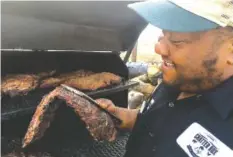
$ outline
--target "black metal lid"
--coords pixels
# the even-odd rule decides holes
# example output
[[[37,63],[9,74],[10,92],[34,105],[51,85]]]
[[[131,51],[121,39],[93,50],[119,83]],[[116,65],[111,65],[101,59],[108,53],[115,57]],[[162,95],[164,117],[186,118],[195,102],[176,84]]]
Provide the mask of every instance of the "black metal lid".
[[[24,49],[69,50],[105,50],[120,51],[128,49],[137,39],[140,33],[146,25],[146,22],[133,11],[127,7],[127,4],[135,2],[133,1],[2,1],[2,18],[1,23],[2,27],[1,31],[2,37],[2,49],[12,49],[19,48]]]

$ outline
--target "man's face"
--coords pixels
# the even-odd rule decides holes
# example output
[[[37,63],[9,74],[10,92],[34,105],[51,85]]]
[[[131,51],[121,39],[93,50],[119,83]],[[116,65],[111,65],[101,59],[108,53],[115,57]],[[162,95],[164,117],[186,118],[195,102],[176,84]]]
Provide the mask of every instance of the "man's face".
[[[226,69],[227,65],[227,59],[229,56],[229,42],[226,42],[223,38],[223,34],[219,33],[217,28],[216,30],[210,30],[212,31],[189,33],[183,33],[163,31],[163,36],[160,38],[158,43],[156,44],[155,51],[162,56],[163,62],[162,68],[163,74],[163,81],[170,85],[179,87],[182,91],[191,92],[197,92],[211,88],[222,82],[225,78],[226,73],[228,73]]]

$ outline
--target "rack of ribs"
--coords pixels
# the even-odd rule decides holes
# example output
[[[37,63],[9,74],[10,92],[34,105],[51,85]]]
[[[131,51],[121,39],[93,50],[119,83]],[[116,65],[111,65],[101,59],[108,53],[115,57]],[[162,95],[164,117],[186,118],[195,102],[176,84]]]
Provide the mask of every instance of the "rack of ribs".
[[[40,79],[51,76],[56,72],[54,71],[50,71],[52,72],[43,72],[36,75],[34,74],[14,74],[5,76],[2,80],[1,87],[2,94],[8,95],[12,97],[18,95],[25,95],[30,91],[34,90],[37,86],[38,87]]]
[[[61,84],[65,81],[71,79],[72,79],[88,76],[94,73],[91,71],[83,70],[79,70],[77,71],[76,71],[68,73],[61,74],[55,77],[52,77],[42,80],[40,84],[40,88],[44,88],[53,87],[59,86]]]
[[[34,114],[30,123],[27,131],[23,140],[23,148],[36,141],[43,137],[45,132],[49,127],[51,122],[52,122],[57,109],[58,109],[61,104],[57,103],[54,103],[55,99],[57,100],[61,100],[66,103],[68,107],[71,107],[74,111],[81,119],[85,123],[86,127],[90,134],[95,140],[100,141],[104,140],[111,141],[116,140],[117,131],[115,127],[114,121],[112,120],[111,116],[102,110],[92,102],[87,99],[68,89],[62,86],[57,87],[51,92],[48,95],[44,96],[42,100],[38,106]]]
[[[73,78],[66,81],[63,83],[69,86],[73,87],[80,90],[92,90],[90,91],[96,90],[100,88],[104,88],[111,85],[118,84],[122,81],[121,77],[116,75],[112,73],[106,72],[102,72],[100,73],[96,73],[89,76],[82,77],[80,78]]]

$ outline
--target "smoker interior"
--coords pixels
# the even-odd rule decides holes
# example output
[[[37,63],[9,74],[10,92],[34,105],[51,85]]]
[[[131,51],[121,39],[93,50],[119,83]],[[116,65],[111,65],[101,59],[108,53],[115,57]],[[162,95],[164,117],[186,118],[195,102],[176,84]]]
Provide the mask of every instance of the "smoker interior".
[[[108,156],[119,157],[123,155],[125,150],[125,145],[127,141],[129,133],[125,132],[119,132],[117,140],[113,142],[109,142],[105,141],[101,142],[97,142],[92,139],[85,127],[85,126],[78,116],[69,108],[63,105],[58,111],[54,120],[42,139],[37,141],[26,149],[21,149],[21,141],[25,133],[27,128],[30,121],[31,115],[24,116],[9,120],[2,123],[2,140],[1,138],[2,146],[2,155],[7,154],[13,151],[18,152],[23,152],[34,153],[39,152],[48,153],[52,156],[57,157],[81,156],[96,157],[103,157]]]
[[[48,71],[56,70],[57,73],[62,73],[69,72],[81,69],[90,70],[94,72],[111,72],[120,76],[127,81],[128,77],[128,70],[126,66],[121,59],[117,53],[107,52],[91,52],[85,51],[87,52],[77,51],[37,51],[2,51],[2,56],[1,54],[2,60],[2,77],[8,74],[31,73],[36,73]],[[126,107],[127,101],[127,90],[121,92],[116,92],[117,96],[112,97],[114,102],[120,106]],[[52,89],[43,89],[41,93],[46,93]],[[115,97],[121,97],[121,99],[115,99]]]
[[[82,69],[91,70],[95,72],[101,72],[106,71],[114,73],[123,77],[127,79],[128,77],[128,69],[119,56],[118,52],[104,51],[75,51],[49,50],[45,51],[39,50],[22,50],[1,50],[2,66],[2,76],[7,74],[28,73],[37,73],[47,71],[55,70],[59,73],[75,71],[75,70]]]
[[[20,96],[16,96],[12,98],[9,96],[3,96],[1,102],[2,109],[1,112],[1,119],[2,121],[10,119],[17,116],[22,115],[33,113],[35,111],[36,107],[40,102],[42,97],[47,94],[55,88],[49,88],[47,89],[38,89],[30,92],[26,95]],[[126,81],[118,85],[114,85],[109,87],[98,90],[85,92],[85,93],[93,98],[97,98],[109,96],[107,97],[112,100],[116,97],[116,95],[120,96],[122,95],[122,91],[126,90],[140,83],[133,81]]]
[[[129,134],[126,132],[120,132],[116,141],[111,143],[106,141],[100,142],[93,141],[86,129],[84,124],[80,120],[80,119],[70,108],[63,105],[63,107],[58,110],[55,119],[43,138],[32,145],[25,150],[21,150],[21,141],[26,131],[32,115],[31,113],[24,115],[18,116],[2,122],[2,155],[6,154],[13,151],[42,152],[46,152],[53,156],[91,156],[118,156],[122,156],[124,153],[124,147]],[[105,71],[114,73],[128,80],[128,69],[116,53],[106,52],[93,52],[71,51],[33,51],[2,51],[2,76],[9,74],[26,73],[35,73],[56,70],[58,73],[69,72],[80,69],[90,70],[96,72],[101,72]],[[119,106],[126,107],[127,103],[127,90],[123,90],[103,96],[102,97],[111,99],[116,104]]]

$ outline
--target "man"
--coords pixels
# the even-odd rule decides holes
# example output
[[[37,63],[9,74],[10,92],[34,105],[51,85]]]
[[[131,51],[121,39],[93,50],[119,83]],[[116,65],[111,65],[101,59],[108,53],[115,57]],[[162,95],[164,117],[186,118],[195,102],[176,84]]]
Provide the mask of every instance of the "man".
[[[135,11],[146,20],[153,25],[162,29],[163,33],[155,47],[155,51],[162,56],[163,62],[162,68],[163,74],[163,81],[153,94],[151,99],[147,103],[142,106],[141,110],[130,110],[123,108],[116,107],[112,102],[105,100],[99,100],[100,106],[108,110],[123,120],[119,128],[132,130],[126,149],[125,157],[193,157],[202,157],[206,156],[223,157],[233,157],[232,148],[233,150],[233,27],[233,0],[158,0],[153,1],[139,2],[128,6]]]

